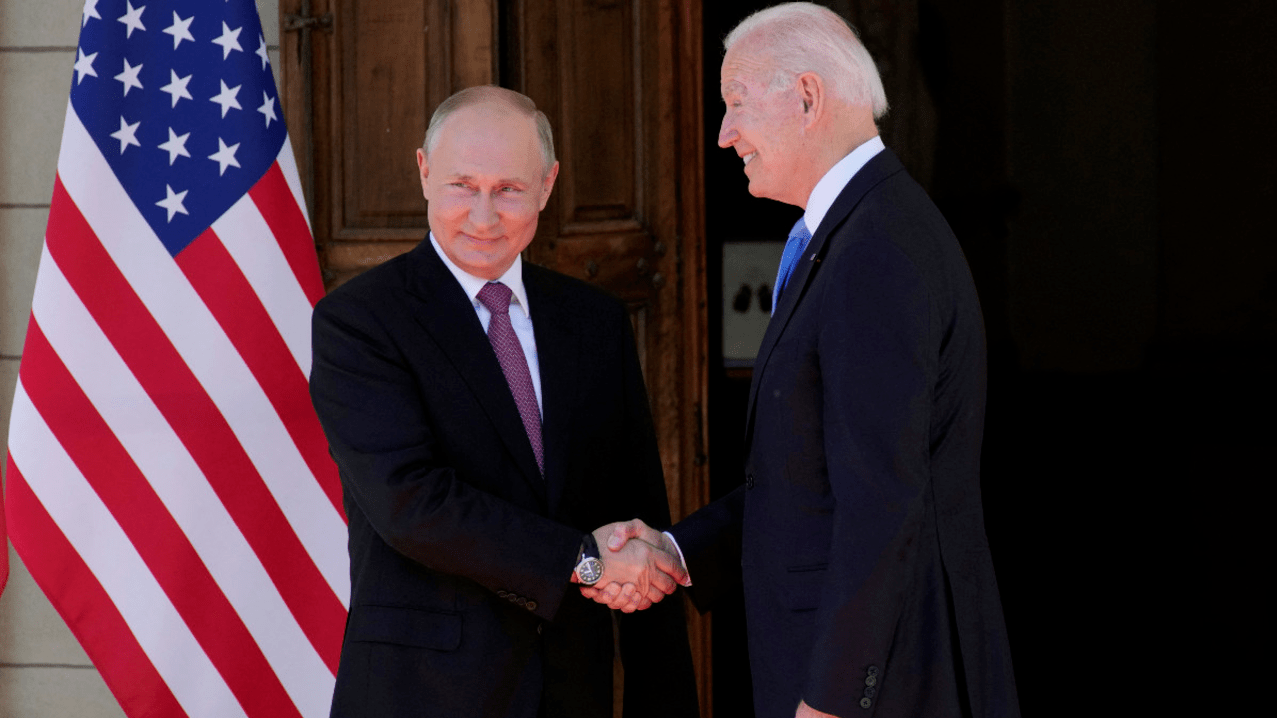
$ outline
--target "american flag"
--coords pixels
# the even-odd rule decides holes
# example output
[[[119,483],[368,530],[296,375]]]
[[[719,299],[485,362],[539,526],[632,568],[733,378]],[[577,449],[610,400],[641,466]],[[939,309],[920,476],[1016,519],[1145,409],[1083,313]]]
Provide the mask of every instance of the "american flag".
[[[5,504],[10,537],[25,565],[70,627],[129,716],[270,717],[327,716],[348,602],[348,563],[339,482],[308,398],[310,312],[323,291],[295,165],[256,8],[252,0],[86,1],[51,206],[11,418]]]

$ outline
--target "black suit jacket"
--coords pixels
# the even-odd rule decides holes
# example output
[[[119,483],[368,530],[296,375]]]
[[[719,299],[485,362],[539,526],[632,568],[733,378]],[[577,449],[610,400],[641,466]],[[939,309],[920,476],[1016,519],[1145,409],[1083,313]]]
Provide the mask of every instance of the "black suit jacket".
[[[958,243],[937,208],[887,149],[856,173],[823,219],[779,300],[756,359],[747,417],[746,485],[673,528],[688,560],[698,606],[710,604],[736,564],[743,567],[750,658],[758,718],[791,718],[800,699],[837,716],[1018,716],[1018,706],[1000,604],[983,524],[979,478],[986,372],[982,319],[973,283]]]
[[[536,339],[543,393],[545,477],[541,477],[512,395],[473,307],[428,240],[410,252],[353,279],[318,302],[313,319],[312,398],[341,475],[349,524],[351,603],[332,707],[332,716],[513,717],[611,717],[613,624],[609,610],[584,599],[569,581],[583,534],[606,523],[639,516],[656,524],[668,524],[668,503],[628,313],[619,302],[576,280],[524,263],[523,273]],[[679,602],[670,599],[643,613],[618,616],[628,716],[696,715],[696,696],[684,620]]]

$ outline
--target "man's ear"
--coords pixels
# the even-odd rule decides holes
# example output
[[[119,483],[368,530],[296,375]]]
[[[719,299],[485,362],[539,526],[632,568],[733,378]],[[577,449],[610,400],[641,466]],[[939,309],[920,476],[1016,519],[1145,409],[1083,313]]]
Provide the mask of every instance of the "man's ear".
[[[825,109],[825,97],[823,81],[815,72],[804,72],[797,77],[797,90],[803,106],[803,111],[806,116],[803,123],[809,126],[814,122],[819,119]]]
[[[559,164],[557,160],[546,174],[543,180],[543,185],[540,200],[540,210],[544,210],[552,191],[559,169]]]
[[[423,196],[426,194],[427,181],[429,172],[427,155],[424,149],[418,148],[416,152],[417,163],[419,168],[419,174],[422,186]]]

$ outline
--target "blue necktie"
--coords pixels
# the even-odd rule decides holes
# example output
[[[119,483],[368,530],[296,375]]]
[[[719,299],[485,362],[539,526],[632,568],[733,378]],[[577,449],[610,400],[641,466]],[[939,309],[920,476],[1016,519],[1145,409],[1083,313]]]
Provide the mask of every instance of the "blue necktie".
[[[789,236],[782,255],[777,277],[773,289],[772,311],[773,315],[780,296],[787,282],[811,238],[804,219],[800,218],[795,224]]]

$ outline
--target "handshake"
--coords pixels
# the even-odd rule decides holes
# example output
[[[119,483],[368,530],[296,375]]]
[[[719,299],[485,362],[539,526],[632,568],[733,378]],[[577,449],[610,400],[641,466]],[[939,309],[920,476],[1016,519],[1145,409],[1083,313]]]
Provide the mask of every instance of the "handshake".
[[[638,518],[631,521],[609,524],[594,530],[593,535],[599,547],[603,569],[602,575],[594,585],[579,587],[582,595],[597,602],[627,613],[648,608],[673,592],[678,585],[690,586],[690,578],[680,559],[679,551],[669,537],[651,528]]]

